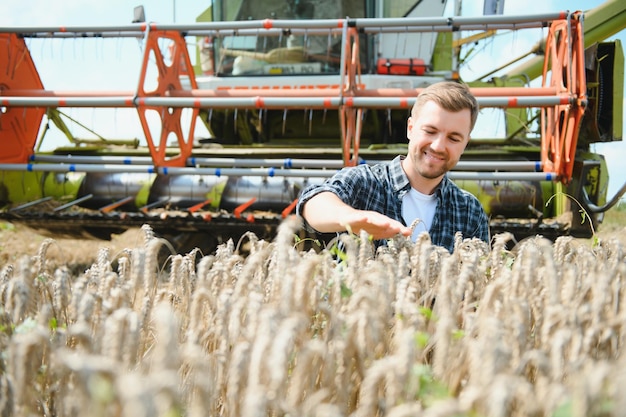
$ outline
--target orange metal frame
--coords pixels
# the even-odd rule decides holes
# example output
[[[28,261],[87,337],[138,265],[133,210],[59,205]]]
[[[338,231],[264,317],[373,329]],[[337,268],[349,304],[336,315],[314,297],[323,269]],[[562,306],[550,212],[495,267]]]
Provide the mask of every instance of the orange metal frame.
[[[193,141],[196,120],[200,110],[196,107],[192,108],[191,123],[188,130],[185,133],[181,123],[183,108],[146,106],[143,100],[148,97],[166,97],[172,93],[183,90],[181,82],[181,75],[188,77],[192,89],[197,89],[197,84],[193,72],[186,69],[192,68],[184,37],[177,31],[148,30],[137,95],[137,108],[142,126],[155,166],[185,166],[187,159],[192,155]],[[161,122],[161,131],[157,143],[153,137],[146,116],[148,111],[154,111],[159,115]],[[158,72],[158,85],[153,91],[145,91],[146,77],[151,61],[155,64]],[[176,136],[179,153],[169,158],[167,154],[167,141],[171,134]],[[170,53],[171,64],[167,64],[158,43],[163,40],[171,42]]]
[[[354,166],[358,164],[358,154],[360,146],[360,139],[363,109],[353,107],[350,98],[354,97],[360,83],[361,69],[359,55],[359,38],[356,28],[351,27],[347,29],[347,35],[344,46],[345,48],[344,55],[345,59],[344,68],[344,80],[341,89],[341,94],[345,97],[344,104],[340,106],[340,117],[342,140],[343,161],[345,166]]]

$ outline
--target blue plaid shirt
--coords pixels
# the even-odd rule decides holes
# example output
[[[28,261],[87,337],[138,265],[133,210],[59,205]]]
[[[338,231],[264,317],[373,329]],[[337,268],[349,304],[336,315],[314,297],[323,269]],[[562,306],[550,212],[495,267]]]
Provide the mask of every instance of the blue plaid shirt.
[[[302,191],[295,211],[300,214],[305,203],[316,194],[325,191],[333,192],[343,201],[356,209],[378,211],[406,225],[402,215],[402,198],[410,190],[410,183],[401,165],[402,156],[398,156],[391,161],[380,163],[372,166],[364,165],[343,169],[321,185],[311,185]],[[433,243],[446,248],[452,253],[454,246],[455,233],[461,231],[463,238],[477,238],[489,242],[489,223],[481,203],[471,194],[461,189],[445,176],[436,190],[437,208],[429,234]]]

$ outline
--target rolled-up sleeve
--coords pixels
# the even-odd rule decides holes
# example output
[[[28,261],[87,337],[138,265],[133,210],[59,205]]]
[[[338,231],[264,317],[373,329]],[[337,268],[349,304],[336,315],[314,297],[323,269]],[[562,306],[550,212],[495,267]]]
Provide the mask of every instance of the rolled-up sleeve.
[[[304,205],[313,197],[323,192],[331,192],[339,197],[344,203],[352,205],[358,203],[355,198],[359,189],[362,185],[363,172],[354,168],[344,168],[323,183],[311,185],[304,189],[300,195],[296,207],[296,214],[301,217]],[[306,222],[305,218],[304,223],[306,228],[310,231],[316,231]]]
[[[411,186],[401,166],[402,158],[398,156],[392,161],[371,165],[364,164],[353,167],[343,168],[330,178],[321,184],[308,186],[300,194],[296,208],[296,212],[301,218],[304,205],[317,194],[327,191],[333,193],[345,203],[356,209],[374,211],[384,214],[402,223],[401,210],[402,195]],[[304,224],[311,231],[316,231],[309,226],[305,219]]]

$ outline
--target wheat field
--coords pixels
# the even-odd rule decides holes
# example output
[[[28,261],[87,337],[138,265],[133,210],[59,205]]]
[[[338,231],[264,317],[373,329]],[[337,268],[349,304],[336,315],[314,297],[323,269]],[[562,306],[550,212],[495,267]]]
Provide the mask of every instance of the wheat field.
[[[66,266],[52,267],[46,256],[54,240],[43,240],[37,252],[0,267],[0,416],[118,416],[131,417],[220,416],[329,416],[371,417],[438,416],[626,416],[626,400],[622,394],[626,381],[626,359],[623,355],[626,319],[626,253],[620,242],[611,239],[590,247],[565,236],[552,243],[538,236],[508,250],[509,235],[497,235],[491,247],[478,241],[457,239],[453,254],[432,245],[426,233],[414,244],[400,237],[376,252],[367,236],[343,236],[339,244],[319,251],[303,250],[295,235],[300,225],[295,217],[284,221],[275,240],[269,243],[248,233],[240,243],[230,241],[208,256],[195,251],[171,257],[167,273],[156,259],[165,242],[144,226],[143,243],[115,254],[102,246],[94,263],[81,274],[73,274]]]

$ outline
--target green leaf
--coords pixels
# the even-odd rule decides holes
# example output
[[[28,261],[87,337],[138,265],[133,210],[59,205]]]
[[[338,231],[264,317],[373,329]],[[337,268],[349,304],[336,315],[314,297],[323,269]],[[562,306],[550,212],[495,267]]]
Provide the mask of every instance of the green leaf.
[[[340,288],[340,293],[342,298],[346,298],[350,297],[353,293],[351,289],[342,282]]]
[[[431,320],[433,316],[433,312],[430,308],[424,307],[420,307],[419,310],[420,312],[426,319]]]
[[[332,254],[336,256],[343,262],[347,262],[347,254],[336,246],[331,247],[330,252]]]
[[[416,344],[419,348],[424,349],[428,344],[430,337],[428,333],[420,331],[415,332],[415,340]]]
[[[552,415],[552,417],[569,417],[573,415],[573,406],[571,401],[567,401],[559,406]]]
[[[453,331],[452,334],[454,340],[458,340],[462,339],[465,335],[465,332],[461,329],[457,329]]]

